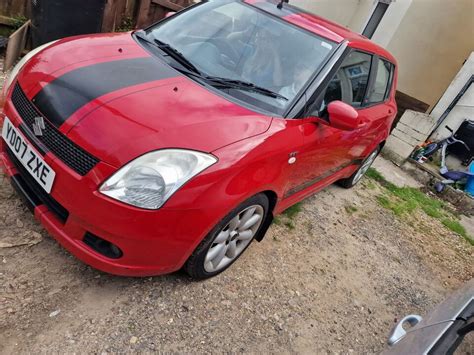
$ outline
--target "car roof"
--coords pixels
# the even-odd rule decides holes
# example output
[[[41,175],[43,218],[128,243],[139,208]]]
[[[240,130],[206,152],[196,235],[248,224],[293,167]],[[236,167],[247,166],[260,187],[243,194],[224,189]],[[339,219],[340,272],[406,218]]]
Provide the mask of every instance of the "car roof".
[[[277,4],[281,1],[275,0],[244,0],[244,2],[280,18],[297,26],[303,28],[320,36],[338,43],[348,40],[348,45],[353,48],[371,52],[383,57],[396,64],[396,60],[389,52],[366,37],[336,23],[311,13],[305,11],[299,8],[289,4],[284,4],[282,9],[278,9]]]

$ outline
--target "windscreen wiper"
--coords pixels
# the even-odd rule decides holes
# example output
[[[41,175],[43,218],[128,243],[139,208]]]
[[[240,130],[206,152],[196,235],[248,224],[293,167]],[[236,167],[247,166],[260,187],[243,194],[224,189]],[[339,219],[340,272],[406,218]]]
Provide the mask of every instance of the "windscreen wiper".
[[[244,90],[258,93],[263,95],[288,101],[288,99],[284,96],[265,88],[256,85],[250,82],[240,80],[217,77],[207,76],[202,78],[212,85],[216,87]]]
[[[144,30],[135,32],[135,36],[141,40],[142,40],[153,46],[157,47],[163,51],[177,61],[183,66],[194,74],[201,76],[201,72],[180,52],[172,47],[168,44],[163,42],[156,39],[152,41],[144,35]]]
[[[190,62],[182,53],[173,47],[169,44],[154,38],[154,42],[157,46],[171,57],[177,61],[182,65],[189,70],[190,70],[196,74],[201,75],[201,72],[197,69],[195,65]]]

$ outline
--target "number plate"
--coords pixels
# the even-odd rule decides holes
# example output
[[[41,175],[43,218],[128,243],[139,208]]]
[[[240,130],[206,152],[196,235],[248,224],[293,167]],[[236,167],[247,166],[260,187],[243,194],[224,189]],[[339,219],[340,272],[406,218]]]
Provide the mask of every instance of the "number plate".
[[[36,152],[31,145],[13,125],[7,117],[5,117],[2,132],[2,137],[8,146],[17,158],[32,176],[46,192],[50,194],[55,177],[55,171],[45,162],[40,154]]]

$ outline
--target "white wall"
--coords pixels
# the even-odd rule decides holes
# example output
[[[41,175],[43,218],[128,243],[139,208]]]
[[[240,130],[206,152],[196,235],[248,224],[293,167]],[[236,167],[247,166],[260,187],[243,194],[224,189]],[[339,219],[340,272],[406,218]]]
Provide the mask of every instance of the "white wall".
[[[317,15],[338,23],[346,27],[350,25],[354,16],[358,11],[361,1],[374,1],[372,0],[290,0],[291,4],[311,12]],[[356,29],[358,32],[359,28]]]
[[[446,124],[451,128],[456,131],[465,118],[468,118],[474,121],[474,83],[470,87],[440,126],[434,133],[431,138],[437,140],[449,136],[450,132],[445,127]],[[469,58],[451,83],[443,96],[433,110],[431,114],[438,121],[451,103],[474,73],[474,52],[472,52]]]
[[[411,4],[413,0],[397,0],[392,2],[388,8],[377,29],[372,38],[372,40],[383,47],[387,47],[391,40],[395,34]]]
[[[444,93],[452,80],[474,48],[474,0],[413,0],[388,45],[387,49],[397,58],[399,65],[399,75],[398,90],[426,103],[432,108]],[[390,6],[396,6],[395,2]]]

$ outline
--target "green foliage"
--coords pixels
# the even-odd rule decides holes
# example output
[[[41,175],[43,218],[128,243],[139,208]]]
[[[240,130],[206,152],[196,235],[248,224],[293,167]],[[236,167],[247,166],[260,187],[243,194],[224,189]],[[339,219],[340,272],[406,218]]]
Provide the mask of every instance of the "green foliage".
[[[358,211],[358,208],[356,206],[352,205],[347,205],[343,208],[345,208],[345,210],[348,214],[352,214]]]
[[[378,196],[377,199],[379,203],[382,207],[384,207],[388,209],[393,209],[391,208],[392,204],[391,202],[386,196],[380,195],[382,196]]]
[[[278,225],[283,225],[287,227],[288,229],[292,230],[296,228],[295,224],[293,220],[302,210],[302,206],[301,203],[297,203],[286,210],[280,215],[275,217],[273,221],[273,224]]]
[[[470,244],[474,246],[474,240],[470,237],[468,235],[464,227],[457,221],[453,219],[448,218],[444,218],[441,222],[442,222],[442,224],[455,233],[461,236],[467,240]]]
[[[383,207],[392,210],[395,215],[400,217],[401,216],[413,212],[418,206],[417,201],[409,200],[402,200],[392,199],[387,196],[382,195],[377,197],[378,203]]]
[[[302,211],[302,207],[301,203],[296,203],[298,204],[293,205],[283,212],[283,216],[284,215],[290,219],[293,219],[298,214]]]
[[[24,24],[28,21],[28,20],[29,19],[24,16],[16,16],[12,18],[12,28],[15,30],[19,29]]]
[[[430,205],[423,205],[425,206],[421,206],[422,210],[429,216],[437,219],[442,218],[444,214],[443,211],[438,208],[438,207]]]
[[[372,168],[369,168],[365,175],[370,178],[376,181],[381,182],[386,182],[385,178],[374,168],[370,167]]]
[[[446,204],[441,200],[429,196],[420,190],[412,187],[399,187],[387,181],[378,171],[371,167],[367,175],[381,184],[390,194],[392,198],[390,199],[384,196],[378,198],[379,203],[386,208],[391,209],[398,216],[412,212],[419,207],[422,210],[428,215],[435,218],[440,218],[446,215]]]
[[[293,222],[291,221],[287,221],[286,223],[285,221],[285,225],[288,229],[292,230],[295,229],[295,226]]]
[[[134,30],[134,25],[133,18],[129,17],[124,17],[122,20],[121,24],[117,27],[116,32],[128,32]]]
[[[369,180],[366,184],[367,188],[371,190],[373,190],[377,187],[376,186],[373,182]]]

